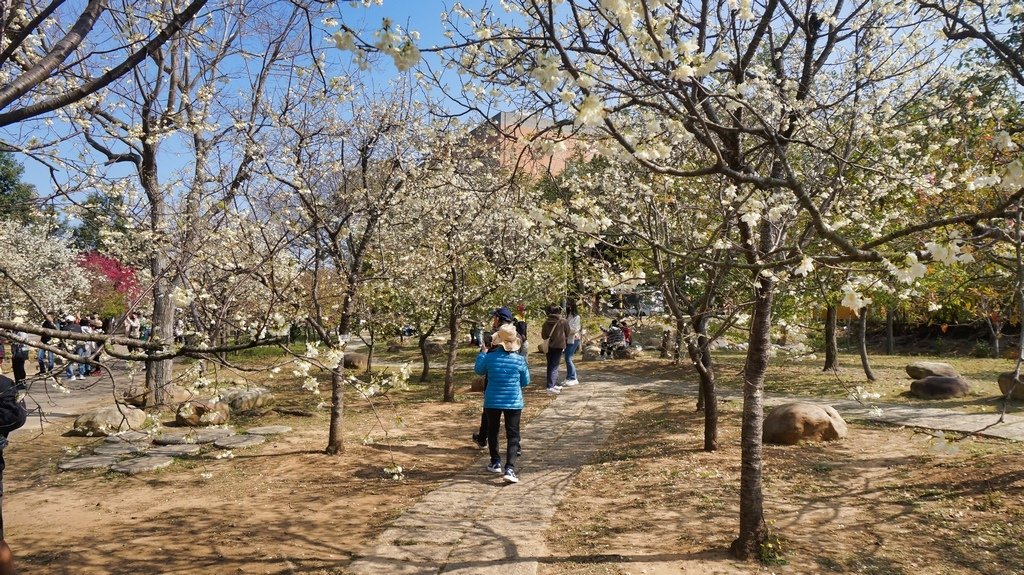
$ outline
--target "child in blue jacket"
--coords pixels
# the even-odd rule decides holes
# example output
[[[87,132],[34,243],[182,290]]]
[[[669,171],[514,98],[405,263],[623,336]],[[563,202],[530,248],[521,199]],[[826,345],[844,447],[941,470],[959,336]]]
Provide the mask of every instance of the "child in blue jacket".
[[[519,480],[514,467],[518,455],[520,440],[520,422],[524,401],[522,389],[530,383],[530,377],[526,361],[518,352],[522,344],[513,324],[504,324],[491,337],[492,349],[490,353],[482,346],[475,363],[474,370],[477,375],[487,375],[487,384],[484,394],[484,407],[487,423],[487,443],[490,455],[489,471],[502,473],[502,466],[497,443],[501,420],[504,416],[507,444],[503,479],[507,482],[516,484]]]

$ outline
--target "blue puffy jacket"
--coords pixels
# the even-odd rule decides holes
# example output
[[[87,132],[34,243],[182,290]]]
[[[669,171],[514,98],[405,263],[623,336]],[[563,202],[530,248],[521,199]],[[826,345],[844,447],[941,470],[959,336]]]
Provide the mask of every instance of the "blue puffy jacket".
[[[487,383],[484,395],[484,408],[499,409],[524,409],[524,402],[522,388],[527,386],[531,380],[525,358],[517,353],[510,353],[500,348],[487,353],[480,352],[476,359],[474,370],[477,375],[487,375]]]

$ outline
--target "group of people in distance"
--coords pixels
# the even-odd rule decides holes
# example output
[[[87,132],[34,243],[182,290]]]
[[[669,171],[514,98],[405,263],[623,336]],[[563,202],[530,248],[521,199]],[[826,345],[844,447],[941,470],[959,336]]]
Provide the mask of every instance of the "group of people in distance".
[[[503,474],[503,479],[508,483],[519,483],[519,478],[516,469],[516,462],[521,453],[520,419],[525,404],[522,390],[530,384],[530,376],[527,361],[526,324],[522,317],[516,318],[506,306],[494,311],[492,315],[492,334],[484,334],[474,367],[475,373],[484,377],[484,400],[479,433],[473,434],[473,440],[480,447],[489,449],[490,460],[487,471]],[[547,308],[547,317],[541,329],[540,336],[545,342],[547,393],[558,394],[564,387],[579,385],[578,376],[573,357],[581,342],[582,331],[580,319],[574,302],[569,302],[566,316],[562,316],[561,306],[552,305]],[[505,422],[506,450],[504,464],[497,444],[502,418]],[[568,374],[561,386],[557,382],[559,366],[564,356]]]

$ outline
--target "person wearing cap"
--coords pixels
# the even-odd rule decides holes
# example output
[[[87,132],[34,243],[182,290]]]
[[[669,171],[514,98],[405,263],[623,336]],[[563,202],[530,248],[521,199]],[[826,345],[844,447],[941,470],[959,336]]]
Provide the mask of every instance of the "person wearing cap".
[[[503,478],[507,483],[518,483],[519,479],[515,467],[520,445],[520,423],[524,402],[522,389],[530,384],[530,376],[526,361],[519,353],[522,343],[513,323],[504,323],[492,334],[490,350],[486,345],[482,345],[475,361],[474,373],[486,376],[487,382],[484,392],[484,408],[487,424],[487,443],[491,460],[486,470],[501,473],[503,468],[497,443],[501,419],[504,418],[507,444]]]
[[[546,386],[548,394],[557,394],[562,390],[561,386],[556,385],[559,367],[563,353],[571,336],[569,324],[561,315],[561,306],[554,304],[547,308],[547,318],[541,329],[541,338],[548,342],[548,348],[546,352],[547,368]]]
[[[513,317],[511,311],[506,307],[502,307],[495,310],[492,314],[492,331],[497,331],[502,325],[513,324]],[[475,444],[482,449],[487,446],[488,429],[486,409],[481,413],[481,419],[479,433],[473,434],[472,438]],[[491,333],[486,333],[483,337],[480,343],[483,349],[494,350],[491,346],[492,337]],[[484,387],[486,391],[487,378],[484,376]]]

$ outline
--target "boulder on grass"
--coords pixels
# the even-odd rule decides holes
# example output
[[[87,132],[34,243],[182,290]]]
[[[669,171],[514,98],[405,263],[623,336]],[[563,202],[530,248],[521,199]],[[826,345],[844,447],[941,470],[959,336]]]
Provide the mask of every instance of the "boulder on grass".
[[[401,344],[392,342],[387,345],[387,352],[392,353],[396,353],[401,352],[403,348]]]
[[[343,366],[346,369],[353,370],[361,372],[366,370],[368,365],[368,357],[366,354],[350,352],[344,353]]]
[[[831,441],[845,438],[848,433],[847,425],[838,412],[830,406],[799,402],[793,402],[776,407],[763,421],[763,442],[794,446],[801,441]]]
[[[612,355],[613,359],[637,359],[643,356],[643,350],[638,346],[629,346],[631,347],[621,348],[613,350]]]
[[[961,377],[929,376],[916,380],[911,383],[910,390],[911,395],[925,399],[948,399],[967,395],[970,391],[970,386],[968,382]]]
[[[953,378],[961,378],[960,374],[950,365],[946,363],[925,361],[917,361],[906,366],[905,370],[910,378],[917,380],[933,376],[939,376]]]
[[[427,342],[425,346],[426,350],[429,355],[439,355],[446,352],[445,346],[437,342]]]
[[[122,404],[117,404],[83,413],[75,420],[72,432],[79,435],[99,437],[106,436],[131,429],[140,429],[144,424],[146,420],[145,412],[133,406]]]
[[[220,425],[226,424],[230,418],[230,408],[228,404],[206,400],[193,400],[184,403],[177,409],[175,420],[178,425],[192,427]]]
[[[1002,395],[1005,396],[1012,385],[1014,380],[1014,376],[1013,372],[1006,372],[1000,374],[998,378],[998,384]],[[1013,388],[1013,392],[1011,396],[1012,399],[1024,400],[1024,383],[1019,383]],[[1021,375],[1022,379],[1024,379],[1024,374]]]
[[[190,391],[177,385],[169,384],[164,389],[164,405],[175,407],[194,398],[194,394]],[[145,407],[146,395],[146,390],[144,385],[132,385],[123,392],[123,396],[124,402],[130,405],[138,407]]]
[[[230,406],[231,411],[236,413],[254,410],[260,408],[269,407],[274,404],[275,398],[271,392],[265,388],[255,387],[251,388],[227,388],[220,392],[219,401]]]
[[[596,346],[588,346],[583,349],[582,355],[583,361],[591,361],[598,360],[600,356],[600,347]]]

